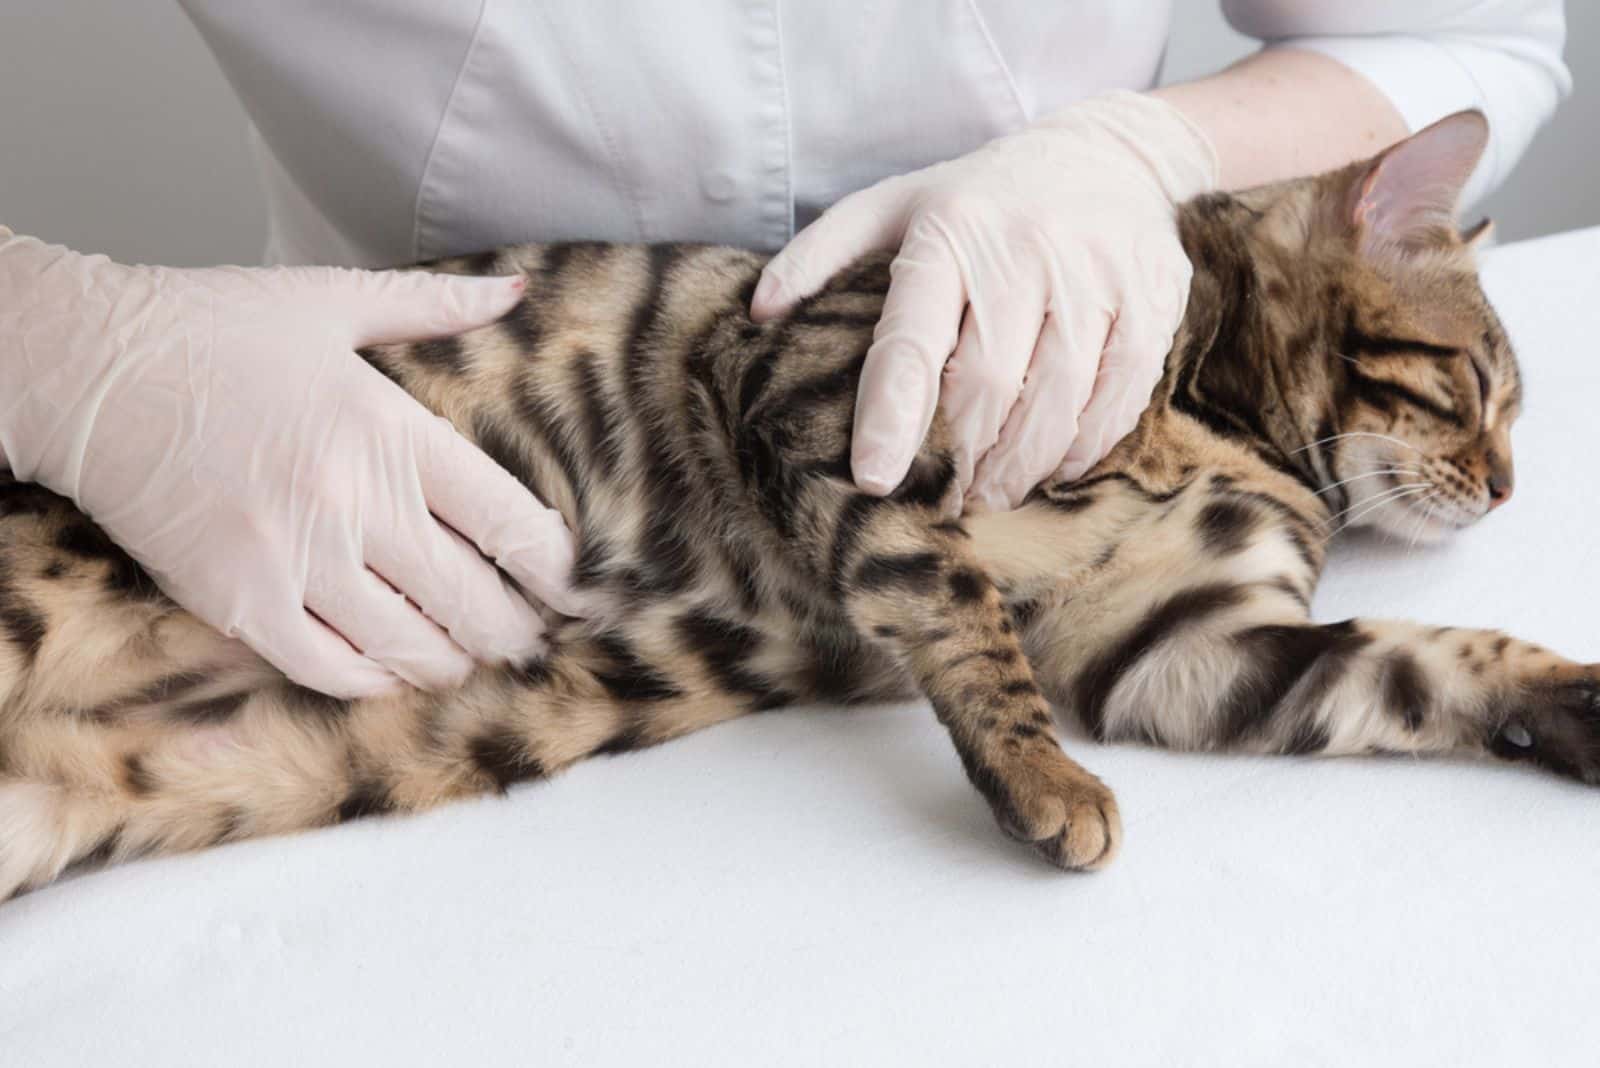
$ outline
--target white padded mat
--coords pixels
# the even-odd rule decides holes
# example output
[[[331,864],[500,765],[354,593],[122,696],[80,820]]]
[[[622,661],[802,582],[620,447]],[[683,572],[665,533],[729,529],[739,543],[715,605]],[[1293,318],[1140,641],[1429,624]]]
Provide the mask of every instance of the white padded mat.
[[[1600,1048],[1600,794],[1516,768],[1379,760],[1218,759],[1077,742],[1072,751],[1117,789],[1127,829],[1123,857],[1099,876],[1059,875],[1001,836],[925,706],[856,711],[800,710],[749,718],[646,753],[596,761],[500,800],[131,866],[77,879],[0,908],[0,1065],[33,1068],[92,1065],[1006,1064],[1594,1065]],[[1342,546],[1315,606],[1320,619],[1366,614],[1502,627],[1579,658],[1599,659],[1596,455],[1600,450],[1600,228],[1490,252],[1485,276],[1526,366],[1527,409],[1515,437],[1519,482],[1515,502],[1448,548],[1412,552],[1371,544]]]

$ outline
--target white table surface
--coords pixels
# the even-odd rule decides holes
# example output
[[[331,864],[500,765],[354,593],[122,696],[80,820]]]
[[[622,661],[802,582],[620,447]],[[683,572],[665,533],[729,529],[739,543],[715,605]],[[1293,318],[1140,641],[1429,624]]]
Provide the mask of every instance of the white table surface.
[[[1118,790],[1127,832],[1122,858],[1098,876],[1061,876],[1001,836],[925,706],[794,711],[745,719],[646,753],[596,761],[500,800],[131,866],[71,881],[0,908],[0,1065],[795,1064],[1594,1065],[1600,1050],[1600,794],[1519,769],[1380,759],[1331,760],[1200,757],[1079,742],[1074,752]],[[1515,436],[1519,482],[1515,503],[1448,548],[1410,552],[1366,543],[1341,547],[1315,606],[1321,619],[1367,614],[1503,627],[1582,659],[1600,659],[1595,620],[1600,432],[1600,228],[1492,251],[1485,261],[1489,288],[1524,359],[1528,407]]]

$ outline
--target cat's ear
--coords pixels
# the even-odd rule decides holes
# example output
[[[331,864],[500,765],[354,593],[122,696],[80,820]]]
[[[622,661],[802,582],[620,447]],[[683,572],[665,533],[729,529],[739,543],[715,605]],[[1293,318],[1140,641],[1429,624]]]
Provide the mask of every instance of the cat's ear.
[[[1487,146],[1488,128],[1484,114],[1473,109],[1449,115],[1380,153],[1359,175],[1350,195],[1348,219],[1355,229],[1363,252],[1369,254],[1398,249],[1403,252],[1452,242],[1456,237],[1454,218],[1461,193]]]

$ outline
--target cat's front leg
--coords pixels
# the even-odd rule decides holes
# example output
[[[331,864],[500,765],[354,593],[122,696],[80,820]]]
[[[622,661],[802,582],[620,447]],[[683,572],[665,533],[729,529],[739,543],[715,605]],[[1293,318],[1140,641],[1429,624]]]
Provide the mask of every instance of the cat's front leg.
[[[939,523],[915,511],[893,506],[867,506],[868,519],[840,563],[839,578],[848,612],[858,628],[891,651],[908,668],[949,733],[968,776],[989,803],[1003,829],[1061,868],[1090,871],[1110,863],[1121,841],[1121,824],[1114,796],[1102,782],[1065,754],[1056,739],[1049,704],[1035,681],[1013,625],[990,578],[977,563],[965,533],[957,524]]]

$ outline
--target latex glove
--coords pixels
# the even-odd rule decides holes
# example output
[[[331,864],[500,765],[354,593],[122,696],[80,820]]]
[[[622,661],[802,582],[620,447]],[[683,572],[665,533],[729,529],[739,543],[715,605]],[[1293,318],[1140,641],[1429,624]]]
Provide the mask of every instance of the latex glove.
[[[173,599],[228,635],[238,637],[294,680],[325,693],[351,697],[388,690],[400,679],[429,689],[459,682],[478,659],[527,657],[542,643],[540,614],[483,557],[493,559],[537,598],[564,612],[580,608],[566,583],[574,552],[563,520],[452,429],[352,352],[361,345],[455,333],[497,319],[517,301],[523,281],[316,268],[286,269],[127,267],[0,230],[0,445],[13,473],[69,497],[137,560]]]
[[[1076,479],[1133,428],[1149,399],[1186,304],[1191,269],[1176,232],[1175,204],[1216,186],[1216,157],[1206,137],[1171,105],[1140,94],[1119,92],[1082,103],[958,159],[882,182],[839,201],[769,262],[752,301],[756,319],[772,318],[822,286],[832,274],[869,250],[899,246],[889,291],[860,380],[852,446],[854,480],[867,493],[886,494],[903,480],[941,402],[954,438],[958,477],[971,505],[996,509],[1014,506],[1047,476]]]

